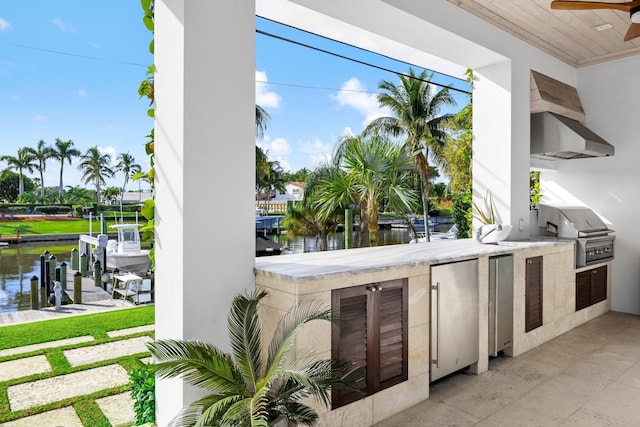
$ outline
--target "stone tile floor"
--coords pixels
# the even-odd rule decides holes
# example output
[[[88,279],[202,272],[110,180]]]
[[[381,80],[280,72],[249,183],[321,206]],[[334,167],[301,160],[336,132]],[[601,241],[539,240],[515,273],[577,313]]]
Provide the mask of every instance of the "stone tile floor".
[[[118,363],[11,386],[7,388],[9,404],[12,411],[38,406],[76,396],[86,395],[94,392],[127,384],[129,379],[126,372]],[[72,366],[80,366],[104,360],[105,361],[128,355],[146,352],[145,343],[152,340],[148,336],[125,338],[109,343],[88,346],[64,351],[63,354]],[[43,426],[83,426],[73,407],[65,407],[1,424],[2,427]],[[113,426],[132,425],[134,421],[133,402],[128,392],[95,400],[98,405]],[[30,356],[0,363],[0,381],[27,376],[32,374],[50,371],[50,366],[45,356]],[[66,340],[12,349],[11,353],[16,355],[43,348],[56,347],[71,344]],[[112,332],[114,336],[123,336],[153,330],[154,325]],[[149,363],[149,358],[144,358],[145,363]]]
[[[477,376],[458,373],[430,385],[430,399],[379,423],[375,427],[452,426],[582,426],[640,426],[640,316],[609,312],[516,358],[498,357],[490,361],[489,371]]]

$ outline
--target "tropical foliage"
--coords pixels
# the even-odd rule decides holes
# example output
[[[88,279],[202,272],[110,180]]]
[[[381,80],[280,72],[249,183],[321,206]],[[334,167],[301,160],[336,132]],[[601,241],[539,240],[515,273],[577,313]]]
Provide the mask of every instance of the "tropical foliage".
[[[328,250],[328,237],[343,220],[345,209],[350,207],[351,200],[347,198],[341,203],[335,201],[331,204],[318,208],[321,203],[318,198],[320,191],[325,185],[325,181],[332,182],[336,181],[344,174],[337,166],[325,164],[318,167],[308,175],[307,184],[302,202],[290,205],[282,225],[286,228],[288,235],[293,237],[304,236],[313,236],[322,252]]]
[[[18,173],[19,179],[18,195],[21,195],[24,191],[24,173],[27,172],[32,173],[34,169],[37,165],[34,163],[34,159],[30,152],[29,148],[25,147],[20,147],[17,151],[17,156],[4,155],[0,156],[0,160],[6,161],[9,169],[13,169]]]
[[[110,154],[106,153],[101,153],[97,146],[89,148],[84,155],[80,156],[80,162],[78,167],[83,174],[82,178],[85,183],[93,183],[96,191],[97,202],[101,203],[101,186],[106,185],[106,178],[112,178],[115,173],[110,166],[112,158]]]
[[[149,350],[157,362],[157,375],[162,378],[182,377],[187,382],[205,390],[208,395],[184,407],[171,423],[177,426],[207,425],[216,426],[267,426],[279,417],[283,417],[294,423],[311,426],[318,420],[318,413],[307,403],[309,398],[313,398],[322,405],[330,405],[330,387],[351,387],[362,375],[361,370],[355,369],[351,363],[333,360],[318,360],[314,355],[304,351],[298,351],[295,356],[292,350],[296,335],[308,323],[318,320],[333,321],[330,309],[323,309],[316,301],[296,306],[281,319],[271,340],[266,357],[263,357],[261,323],[258,313],[259,302],[267,295],[265,291],[256,291],[250,296],[239,295],[233,300],[228,318],[228,326],[231,354],[226,353],[211,344],[199,341],[159,340],[148,344]]]
[[[46,172],[46,161],[54,156],[55,152],[53,148],[47,146],[44,140],[39,140],[35,149],[28,147],[26,148],[28,152],[31,156],[34,161],[37,161],[37,165],[36,167],[39,172],[40,176],[40,184],[41,195],[44,199],[45,194],[44,175],[45,170]]]
[[[64,192],[63,179],[64,165],[66,161],[70,166],[73,158],[81,157],[81,153],[78,149],[74,148],[74,143],[70,140],[66,141],[56,138],[52,158],[58,160],[60,164],[59,187],[59,197],[62,202],[63,198]]]
[[[353,204],[357,206],[360,213],[360,224],[367,224],[369,246],[377,246],[378,219],[381,206],[385,204],[390,211],[405,214],[412,211],[417,200],[417,193],[407,185],[410,179],[414,154],[408,151],[406,146],[396,144],[379,135],[369,137],[347,134],[343,136],[334,158],[342,173],[336,173],[329,179],[323,181],[317,197],[316,207],[320,212],[331,211]]]
[[[444,122],[449,119],[450,114],[441,114],[445,106],[455,105],[455,101],[447,88],[436,91],[431,81],[432,75],[427,75],[426,70],[416,75],[411,67],[407,75],[400,75],[400,85],[386,80],[380,81],[379,88],[384,92],[378,95],[380,105],[392,111],[394,116],[376,118],[365,129],[366,134],[377,132],[395,137],[404,137],[404,143],[414,156],[413,160],[420,177],[422,188],[422,202],[424,213],[424,223],[428,224],[429,188],[429,160],[430,156],[438,161],[442,148],[445,144],[446,133],[443,127]],[[428,226],[425,231],[429,241]]]

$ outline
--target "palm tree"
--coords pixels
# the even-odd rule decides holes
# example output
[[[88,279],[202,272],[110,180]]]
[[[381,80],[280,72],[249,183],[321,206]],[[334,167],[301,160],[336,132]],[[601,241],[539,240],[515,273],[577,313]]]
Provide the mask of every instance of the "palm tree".
[[[256,124],[256,138],[262,139],[268,123],[270,119],[270,116],[266,110],[260,106],[256,104],[255,106],[256,110],[255,114],[256,114],[255,118]]]
[[[317,198],[325,182],[337,183],[339,178],[346,174],[336,166],[331,164],[326,164],[318,167],[312,171],[308,177],[303,200],[290,206],[282,223],[287,231],[287,236],[315,236],[320,251],[326,251],[328,247],[328,237],[343,220],[345,209],[349,207],[352,201],[348,196],[342,200],[332,199],[332,203],[323,205],[321,210],[317,208],[318,202]],[[348,188],[348,181],[345,188]]]
[[[429,158],[430,152],[437,159],[440,149],[444,146],[446,133],[443,129],[444,122],[452,116],[448,114],[440,114],[442,108],[448,105],[456,105],[455,101],[446,88],[436,92],[430,82],[432,76],[428,76],[424,70],[417,77],[411,67],[408,75],[400,75],[400,84],[396,86],[393,82],[382,80],[378,87],[385,92],[378,95],[378,100],[381,105],[388,108],[394,113],[396,117],[381,117],[373,120],[365,130],[365,134],[377,131],[394,137],[405,136],[405,144],[414,154],[414,163],[419,174],[423,188],[422,197],[422,203],[424,211],[424,223],[428,225],[429,202]],[[426,241],[430,241],[429,228],[425,226]]]
[[[238,295],[233,300],[228,318],[228,329],[232,354],[225,353],[213,345],[199,341],[159,340],[148,344],[149,350],[157,362],[157,374],[162,378],[183,377],[187,382],[205,389],[210,394],[184,407],[170,424],[181,426],[204,425],[255,426],[266,426],[279,417],[283,417],[294,423],[311,426],[318,420],[318,413],[300,401],[312,397],[327,407],[330,403],[330,388],[352,387],[362,376],[362,370],[354,368],[351,363],[333,360],[313,360],[309,354],[304,360],[296,359],[291,352],[296,335],[303,326],[315,320],[333,320],[330,309],[322,309],[317,302],[297,306],[286,314],[279,323],[270,344],[266,361],[262,358],[261,327],[258,307],[260,300],[266,296],[265,291],[255,291],[251,296]]]
[[[59,192],[60,201],[62,201],[64,196],[63,178],[63,174],[64,164],[66,160],[71,166],[72,158],[81,156],[81,152],[73,147],[74,144],[71,140],[67,141],[63,141],[56,137],[55,143],[54,152],[52,157],[60,162]]]
[[[90,202],[93,197],[93,192],[85,188],[78,186],[73,187],[68,185],[65,194],[65,199],[67,203],[76,204],[84,204]]]
[[[47,146],[44,140],[40,140],[37,144],[36,150],[30,147],[27,148],[28,152],[32,155],[33,159],[38,162],[37,168],[40,174],[40,183],[41,197],[45,198],[44,197],[45,193],[44,176],[44,172],[46,171],[46,161],[54,156],[54,149]]]
[[[0,160],[7,162],[8,169],[14,169],[19,174],[19,190],[18,195],[21,195],[24,191],[24,171],[28,171],[29,173],[33,173],[33,170],[38,166],[33,162],[34,159],[28,148],[24,147],[17,149],[17,157],[6,155],[0,156]]]
[[[107,204],[111,204],[116,202],[117,200],[121,200],[120,195],[121,197],[122,190],[121,188],[113,186],[109,186],[111,187],[108,187],[102,191],[102,197],[103,201]]]
[[[90,147],[85,154],[81,156],[81,161],[78,167],[82,172],[84,183],[88,183],[93,182],[95,186],[97,201],[99,204],[101,195],[100,192],[101,185],[105,185],[106,183],[105,179],[114,177],[114,172],[110,166],[112,160],[111,155],[107,153],[103,154],[99,151],[98,146]]]
[[[115,171],[122,172],[124,176],[124,180],[123,185],[121,189],[120,196],[120,204],[121,216],[122,214],[122,208],[123,198],[126,186],[130,177],[137,173],[141,172],[141,166],[135,162],[135,158],[127,152],[119,154],[116,158],[117,162],[115,166]]]
[[[395,144],[376,134],[367,140],[362,136],[345,135],[341,139],[341,143],[335,155],[347,175],[336,180],[328,181],[318,199],[318,206],[320,210],[328,208],[333,209],[331,205],[336,203],[343,204],[349,199],[360,205],[361,217],[359,222],[367,224],[369,246],[376,246],[377,242],[379,211],[383,203],[387,204],[389,208],[404,213],[411,209],[417,199],[416,193],[407,185],[412,169],[412,158],[416,155],[409,153],[406,146]]]

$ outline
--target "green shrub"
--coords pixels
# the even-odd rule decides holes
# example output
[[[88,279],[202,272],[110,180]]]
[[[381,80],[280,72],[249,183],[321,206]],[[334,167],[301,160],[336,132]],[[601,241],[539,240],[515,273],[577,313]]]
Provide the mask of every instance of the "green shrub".
[[[71,209],[72,208],[68,205],[57,205],[53,206],[36,206],[35,209],[40,213],[50,215],[58,215],[67,214]]]
[[[133,370],[129,373],[131,397],[134,401],[135,425],[141,425],[147,423],[155,423],[155,368],[151,365],[144,365],[144,367]]]

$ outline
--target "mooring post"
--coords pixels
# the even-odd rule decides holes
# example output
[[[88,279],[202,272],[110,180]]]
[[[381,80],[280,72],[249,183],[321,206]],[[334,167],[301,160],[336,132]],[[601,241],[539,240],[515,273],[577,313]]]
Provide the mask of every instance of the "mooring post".
[[[47,306],[47,293],[46,284],[42,283],[41,282],[40,291],[40,299],[39,304],[40,308],[43,308]],[[46,283],[46,278],[45,281]]]
[[[62,289],[65,290],[67,289],[67,266],[66,262],[63,261],[60,265],[59,270],[60,268],[60,277],[59,281],[61,282]]]
[[[39,307],[38,298],[38,277],[34,275],[31,279],[30,284],[30,291],[31,309],[36,311]]]
[[[85,251],[85,253],[80,254],[80,273],[82,277],[87,277],[88,263],[88,256]]]
[[[81,304],[82,302],[82,276],[80,272],[76,271],[73,276],[73,300],[74,304]]]
[[[46,285],[45,271],[45,267],[46,257],[44,253],[40,255],[40,283],[41,287],[45,287]]]
[[[101,264],[99,260],[96,260],[93,265],[94,269],[94,286],[102,287],[101,286]]]
[[[76,271],[79,269],[78,262],[78,249],[74,247],[71,251],[71,269]]]
[[[49,268],[51,291],[53,290],[53,283],[55,280],[55,276],[57,265],[57,258],[53,253],[49,258],[50,267]]]
[[[51,277],[50,264],[50,260],[46,260],[45,263],[45,272],[44,279],[46,282],[46,300],[48,300],[48,298],[51,292]]]
[[[353,228],[353,209],[345,209],[345,220],[344,229],[345,249],[349,249],[352,248]]]

